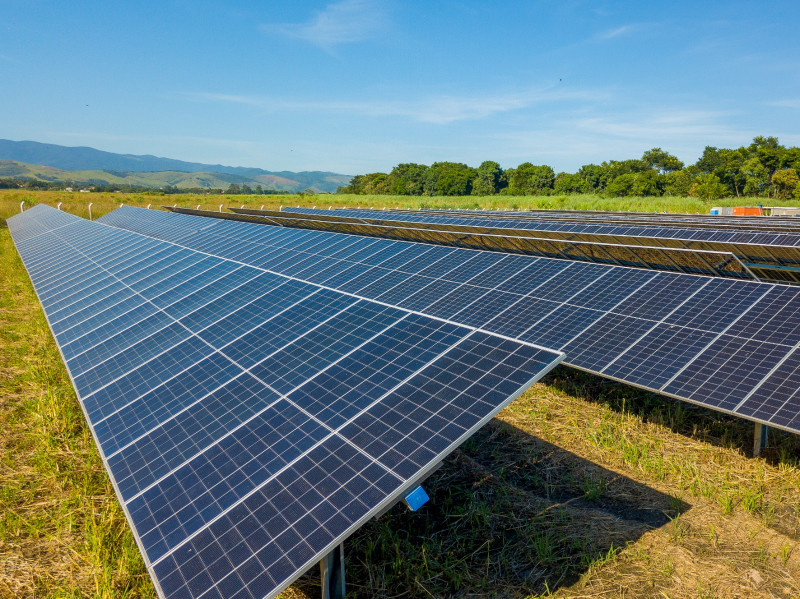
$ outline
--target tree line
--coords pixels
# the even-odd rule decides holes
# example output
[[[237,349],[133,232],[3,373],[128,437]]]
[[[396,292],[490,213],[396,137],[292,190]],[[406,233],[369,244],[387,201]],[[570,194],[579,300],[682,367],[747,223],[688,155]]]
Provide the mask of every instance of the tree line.
[[[338,188],[337,193],[355,194],[423,195],[432,196],[541,195],[596,194],[611,197],[638,196],[691,196],[711,200],[726,196],[772,197],[777,199],[800,198],[800,148],[782,146],[776,137],[757,136],[749,146],[732,149],[724,149],[708,146],[695,164],[687,166],[675,156],[659,148],[654,148],[643,153],[642,158],[583,165],[576,173],[555,173],[552,167],[525,162],[515,168],[503,169],[495,161],[485,161],[475,168],[462,163],[438,162],[429,165],[410,163],[399,164],[388,173],[378,172],[355,176],[347,186]]]

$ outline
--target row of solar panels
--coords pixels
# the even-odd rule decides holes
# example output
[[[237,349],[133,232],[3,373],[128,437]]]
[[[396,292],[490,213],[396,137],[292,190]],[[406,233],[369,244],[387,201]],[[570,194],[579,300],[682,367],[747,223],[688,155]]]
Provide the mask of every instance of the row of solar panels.
[[[593,222],[606,224],[615,223],[634,225],[646,225],[760,231],[791,232],[800,232],[800,219],[795,217],[729,216],[702,214],[687,214],[630,212],[547,210],[503,211],[480,210],[408,210],[403,212],[422,214],[458,215],[496,218],[505,218],[535,220],[546,220],[570,222]]]
[[[617,265],[752,280],[757,280],[757,276],[730,253],[641,246],[626,246],[608,243],[599,243],[514,235],[504,231],[489,234],[481,233],[465,233],[448,226],[432,225],[386,220],[375,221],[315,214],[311,215],[234,208],[232,213],[216,213],[215,217],[336,232],[470,248]],[[174,211],[186,214],[207,214],[190,209],[174,208]]]
[[[662,272],[431,245],[137,209],[125,207],[102,218],[106,222],[216,255],[234,257],[240,261],[378,301],[386,301],[429,315],[566,352],[565,363],[626,382],[800,432],[796,389],[778,384],[800,359],[800,289],[790,286]]]
[[[621,246],[617,253],[649,254],[642,257],[660,269],[679,270],[667,267],[669,261],[651,258],[654,249],[674,251],[668,256],[677,263],[675,250],[684,250],[686,265],[681,265],[680,269],[701,274],[716,274],[722,276],[754,276],[760,280],[789,283],[800,283],[800,234],[784,234],[747,231],[727,231],[700,229],[550,222],[537,222],[510,218],[506,219],[402,213],[394,211],[350,210],[327,211],[304,208],[285,208],[283,216],[302,215],[306,218],[358,219],[361,223],[398,227],[435,229],[470,235],[544,239],[551,242],[602,244],[602,247]],[[733,256],[741,264],[734,267],[726,261],[727,268],[721,269],[712,261],[711,268],[701,266],[712,257],[704,252],[715,252],[717,256]]]
[[[572,366],[796,432],[800,430],[800,298],[795,287],[673,273],[242,222],[125,207],[91,223],[43,206],[8,220],[9,227],[40,298],[117,491],[162,597],[272,597],[368,518],[380,512],[420,481],[445,455],[563,357]]]
[[[160,595],[169,598],[273,597],[372,516],[380,513],[415,486],[446,455],[564,357],[561,353],[416,312],[389,302],[378,302],[225,256],[221,256],[83,219],[41,205],[8,220],[9,228],[41,302],[105,464]],[[132,215],[146,224],[155,212],[124,209],[106,218],[109,222]],[[206,224],[216,222],[203,219],[196,225],[199,240]],[[207,241],[219,239],[209,230]]]

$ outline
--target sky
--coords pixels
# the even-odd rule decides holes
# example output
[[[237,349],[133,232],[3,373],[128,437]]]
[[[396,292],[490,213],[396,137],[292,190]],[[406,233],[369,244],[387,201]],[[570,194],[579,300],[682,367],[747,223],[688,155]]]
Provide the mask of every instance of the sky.
[[[346,0],[336,2],[171,0],[128,2],[0,0],[0,138],[92,147],[113,152],[162,156],[190,161],[279,170],[324,170],[347,174],[387,171],[400,162],[462,161],[472,166],[494,159],[507,169],[527,161],[570,173],[587,163],[639,157],[648,148],[661,147],[689,164],[697,160],[705,146],[740,147],[757,135],[775,135],[786,145],[800,145],[800,3],[795,0],[703,2],[545,0],[521,2]]]

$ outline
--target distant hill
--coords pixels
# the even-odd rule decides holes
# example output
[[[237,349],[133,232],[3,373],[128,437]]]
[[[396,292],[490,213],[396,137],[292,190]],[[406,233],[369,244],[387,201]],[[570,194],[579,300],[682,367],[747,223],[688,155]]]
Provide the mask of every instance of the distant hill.
[[[53,181],[68,180],[99,184],[118,184],[143,185],[156,188],[171,185],[181,188],[209,187],[226,189],[231,183],[253,187],[260,185],[266,189],[289,191],[300,191],[309,188],[322,192],[331,192],[348,183],[352,176],[329,172],[317,171],[294,172],[288,171],[272,172],[257,168],[239,167],[194,163],[148,155],[115,154],[88,147],[71,147],[28,141],[15,141],[0,139],[0,177],[25,177]],[[52,170],[39,169],[35,166],[52,167]]]

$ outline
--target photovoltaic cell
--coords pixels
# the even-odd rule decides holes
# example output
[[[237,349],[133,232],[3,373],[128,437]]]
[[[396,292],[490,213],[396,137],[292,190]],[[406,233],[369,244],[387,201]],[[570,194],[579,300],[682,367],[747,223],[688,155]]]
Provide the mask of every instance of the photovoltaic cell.
[[[401,297],[390,305],[290,277],[290,273],[323,270],[336,259],[287,248],[293,241],[274,236],[280,245],[267,251],[247,239],[253,263],[279,264],[280,272],[268,271],[234,258],[198,253],[226,242],[207,220],[168,222],[171,237],[199,246],[191,248],[37,206],[8,220],[11,233],[41,301],[105,463],[161,597],[273,597],[367,519],[383,511],[426,475],[441,459],[562,358],[562,354],[407,310],[399,304],[428,305],[448,288],[440,278],[404,273],[423,282],[420,296]],[[353,240],[339,238],[325,248],[354,254]],[[407,264],[416,272],[428,268],[422,259]],[[322,239],[307,234],[306,241],[322,248]],[[376,440],[396,439],[397,446],[379,446]]]

